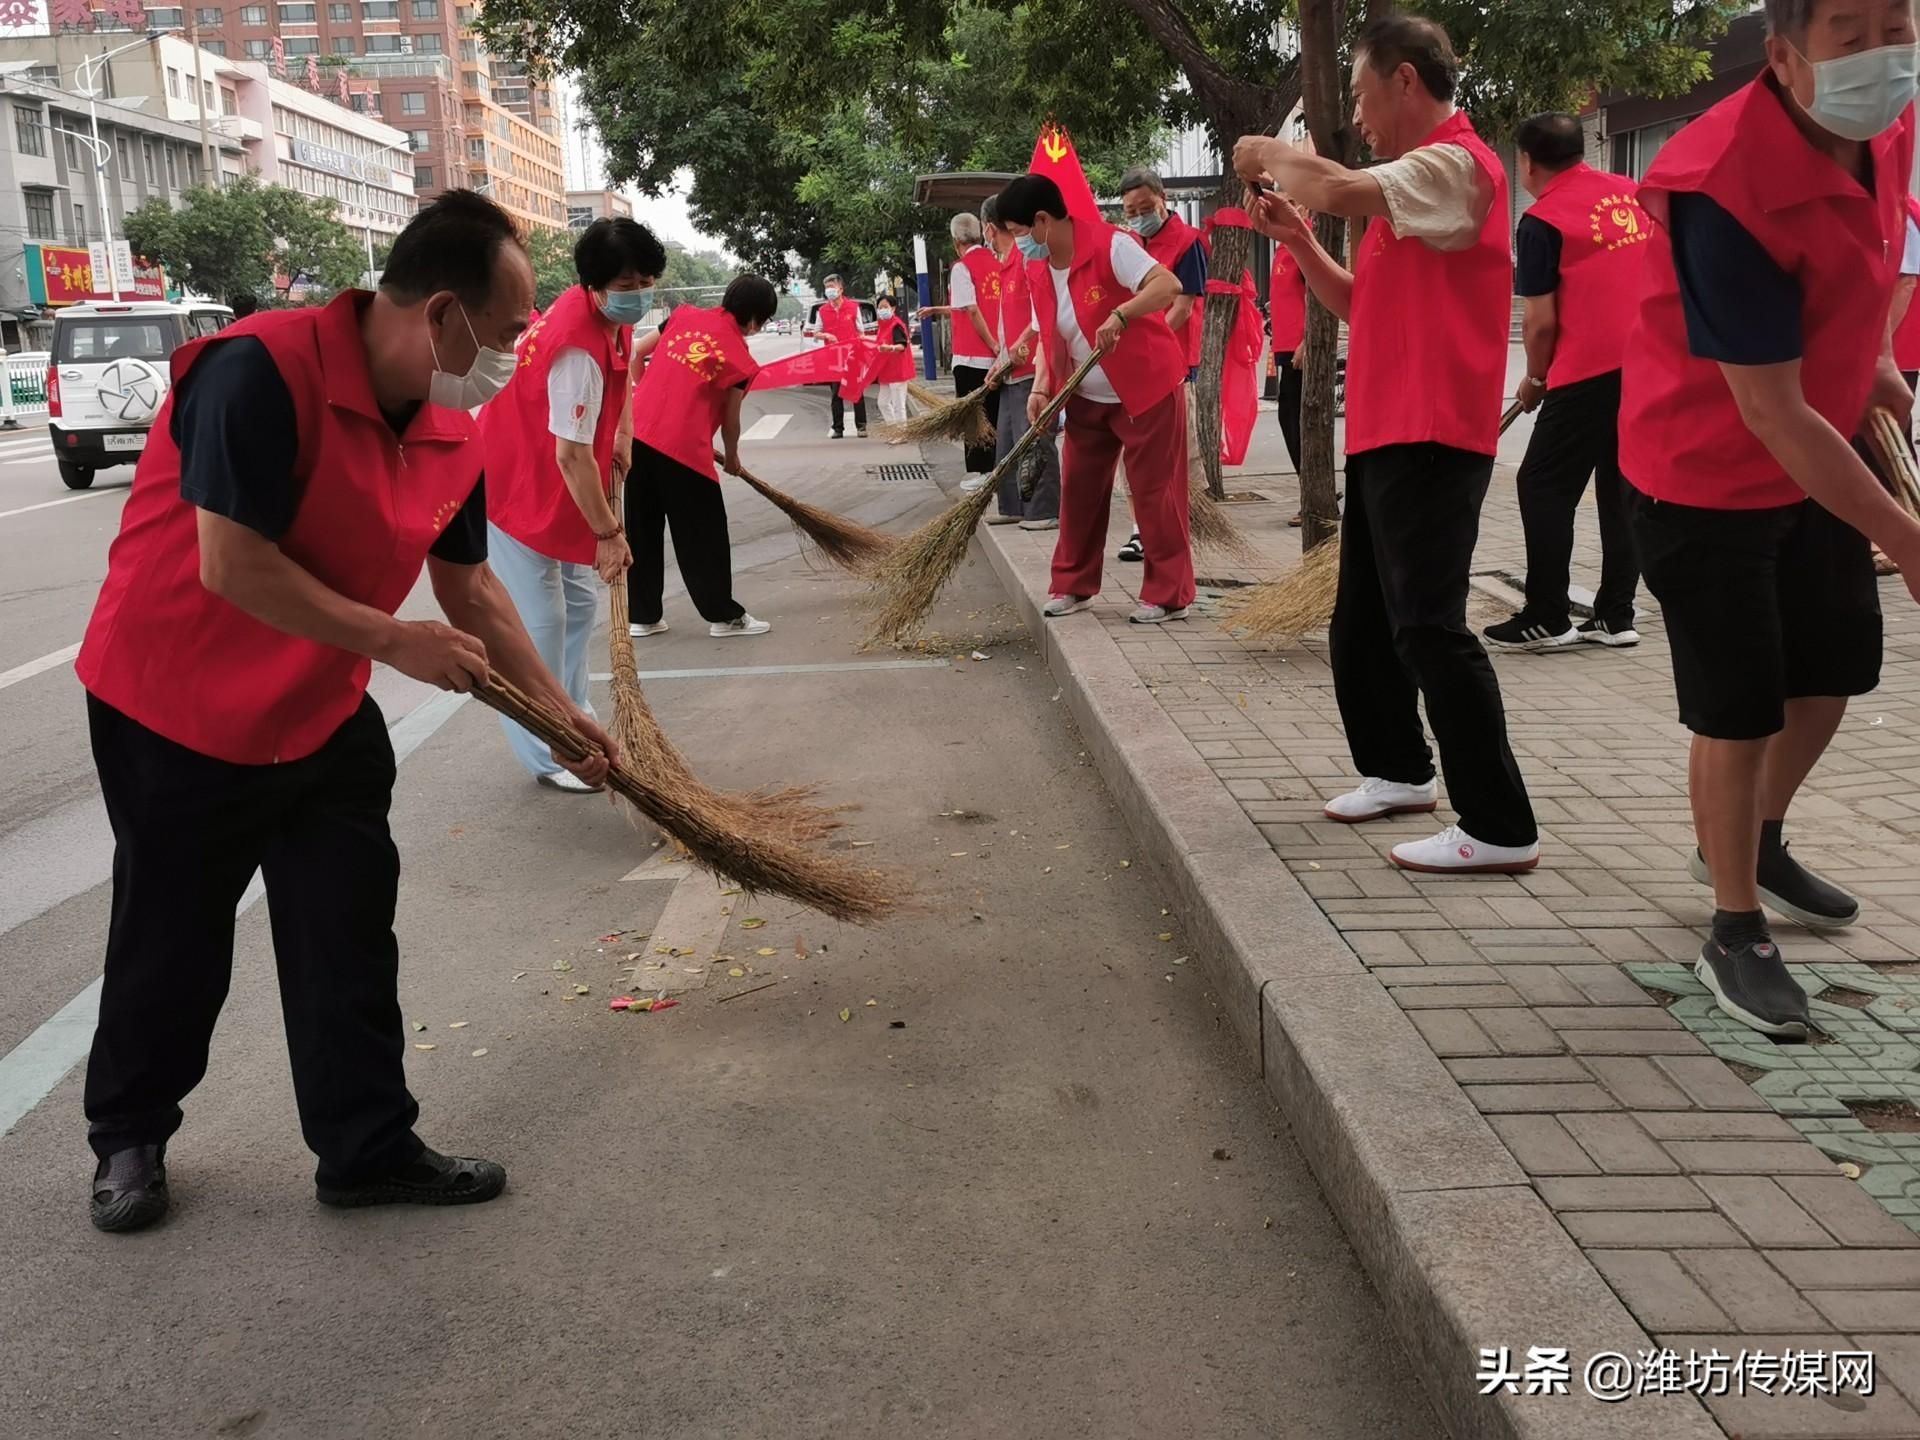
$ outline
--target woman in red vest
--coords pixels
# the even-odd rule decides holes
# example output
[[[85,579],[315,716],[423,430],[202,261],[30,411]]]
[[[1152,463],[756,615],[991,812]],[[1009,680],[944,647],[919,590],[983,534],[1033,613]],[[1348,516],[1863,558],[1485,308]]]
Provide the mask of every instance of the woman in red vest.
[[[884,295],[876,300],[876,329],[873,339],[884,355],[871,383],[878,393],[877,397],[883,421],[898,423],[906,419],[906,388],[914,374],[909,331],[905,320],[896,311],[892,295]]]
[[[1348,499],[1341,534],[1340,586],[1330,636],[1335,690],[1362,786],[1328,803],[1327,818],[1349,823],[1438,807],[1434,759],[1422,732],[1418,700],[1423,696],[1460,823],[1391,850],[1394,864],[1421,871],[1507,872],[1531,869],[1539,858],[1535,818],[1508,739],[1497,677],[1465,619],[1469,572],[1497,444],[1511,316],[1507,186],[1503,166],[1453,104],[1459,66],[1444,30],[1424,18],[1395,15],[1368,24],[1357,44],[1352,81],[1358,125],[1381,165],[1357,171],[1264,136],[1244,136],[1235,149],[1236,170],[1247,180],[1272,180],[1308,210],[1370,219],[1351,272],[1328,256],[1293,205],[1269,195],[1257,206],[1262,226],[1295,255],[1318,299],[1350,324],[1347,402]]]
[[[532,268],[509,216],[481,196],[450,190],[420,212],[394,243],[378,295],[348,291],[326,307],[266,312],[174,353],[171,389],[142,455],[79,660],[101,789],[115,837],[113,913],[84,1103],[98,1165],[90,1202],[93,1224],[115,1232],[151,1225],[169,1208],[164,1149],[182,1122],[181,1102],[202,1078],[231,969],[235,908],[257,867],[266,884],[302,1133],[318,1157],[317,1198],[332,1206],[471,1203],[498,1195],[506,1179],[497,1163],[437,1155],[413,1133],[419,1108],[407,1090],[393,923],[400,867],[387,822],[396,765],[381,711],[365,692],[373,660],[433,686],[464,692],[491,668],[572,720],[612,756],[613,746],[546,669],[488,565],[481,450],[468,414],[506,384],[534,291]],[[425,566],[449,624],[394,618]],[[604,781],[604,759],[573,765],[588,785]]]
[[[1278,378],[1278,416],[1284,442],[1297,475],[1300,467],[1303,360],[1307,309],[1307,284],[1299,263],[1284,245],[1275,245],[1269,288],[1269,318],[1271,350]],[[1303,518],[1297,514],[1292,522],[1297,526]]]
[[[659,634],[670,628],[663,615],[664,533],[671,526],[677,561],[691,601],[715,638],[766,634],[771,625],[748,614],[732,596],[728,520],[714,461],[714,437],[720,431],[727,473],[742,474],[738,450],[742,401],[759,367],[749,352],[746,338],[759,332],[778,310],[778,293],[770,282],[752,274],[731,281],[718,308],[677,307],[659,331],[634,397],[634,465],[627,489],[627,513],[635,548],[635,565],[628,578],[630,630],[635,637]]]
[[[610,488],[629,461],[631,327],[650,312],[652,286],[665,265],[665,250],[648,228],[628,218],[602,218],[583,230],[573,253],[579,283],[564,292],[523,338],[515,380],[479,420],[492,483],[489,516],[494,564],[547,665],[564,681],[576,707],[588,711],[589,643],[599,615],[600,582],[619,583],[632,559]],[[539,783],[575,794],[591,789],[554,761],[546,746],[520,725],[501,717],[514,756]]]
[[[980,217],[989,245],[1000,262],[1000,303],[997,316],[996,346],[999,356],[989,382],[1000,394],[996,420],[995,466],[1012,452],[1029,430],[1028,405],[1036,371],[1033,358],[1039,340],[1025,260],[1011,232],[999,223],[998,196],[990,196],[982,205]],[[1002,477],[996,500],[996,513],[986,518],[989,525],[1018,524],[1022,530],[1042,531],[1059,529],[1060,467],[1056,436],[1051,431],[1037,438],[1015,469]]]
[[[1647,256],[1645,296],[1626,351],[1620,453],[1642,567],[1667,625],[1681,720],[1693,733],[1688,785],[1699,846],[1691,872],[1714,890],[1714,922],[1695,969],[1728,1015],[1768,1034],[1800,1038],[1810,1027],[1808,1000],[1771,938],[1762,904],[1812,928],[1838,928],[1858,920],[1860,902],[1789,855],[1781,833],[1790,804],[1843,720],[1850,699],[1878,686],[1883,646],[1880,589],[1873,575],[1868,536],[1902,567],[1907,588],[1920,599],[1920,526],[1882,489],[1849,442],[1877,406],[1908,422],[1913,402],[1888,338],[1913,166],[1917,57],[1912,9],[1829,0],[1768,4],[1767,66],[1759,77],[1679,132],[1644,177],[1639,197],[1658,225]]]
[[[1574,114],[1548,113],[1529,118],[1517,132],[1518,178],[1534,200],[1516,231],[1516,291],[1526,303],[1523,331],[1528,373],[1516,395],[1523,408],[1540,412],[1516,481],[1527,555],[1524,606],[1519,613],[1482,631],[1494,648],[1538,652],[1584,644],[1626,648],[1637,644],[1634,598],[1638,578],[1618,457],[1621,371],[1652,223],[1637,201],[1635,181],[1587,166],[1583,126]],[[1602,550],[1601,576],[1590,620],[1574,626],[1569,589],[1576,511],[1592,478]]]
[[[1041,341],[1027,419],[1035,424],[1058,388],[1099,348],[1103,354],[1065,406],[1060,527],[1045,615],[1054,619],[1088,608],[1099,591],[1116,468],[1124,454],[1135,516],[1146,553],[1140,605],[1129,617],[1133,624],[1158,624],[1184,618],[1196,592],[1190,544],[1186,454],[1185,353],[1163,316],[1179,293],[1179,281],[1122,228],[1072,219],[1056,182],[1031,172],[1011,183],[997,198],[997,214],[1026,258],[1030,294]]]

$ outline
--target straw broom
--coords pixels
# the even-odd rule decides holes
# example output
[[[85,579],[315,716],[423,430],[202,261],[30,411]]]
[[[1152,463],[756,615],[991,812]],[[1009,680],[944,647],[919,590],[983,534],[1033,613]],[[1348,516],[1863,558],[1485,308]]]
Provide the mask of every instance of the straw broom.
[[[890,536],[789,495],[743,469],[738,476],[788,517],[797,531],[835,565],[856,575],[864,575],[886,556],[898,542],[896,537]]]
[[[919,628],[943,587],[957,569],[988,506],[993,502],[1001,481],[1052,426],[1061,409],[1105,353],[1096,346],[1047,405],[1040,418],[997,465],[981,486],[901,541],[870,576],[870,592],[863,602],[876,613],[864,643],[871,645],[897,642]]]
[[[1336,604],[1339,581],[1339,538],[1336,532],[1306,553],[1297,569],[1281,579],[1247,588],[1223,602],[1223,629],[1243,631],[1246,638],[1262,638],[1278,643],[1291,643],[1305,633],[1323,628],[1330,622]],[[1503,435],[1523,411],[1517,400],[1503,415],[1499,431]]]
[[[1894,497],[1913,518],[1920,521],[1920,475],[1908,440],[1901,430],[1897,417],[1886,408],[1876,407],[1869,416],[1867,439],[1879,462],[1882,478]]]
[[[1263,565],[1266,560],[1228,516],[1224,506],[1211,494],[1203,475],[1192,479],[1189,495],[1190,536],[1193,547],[1240,565],[1251,566]]]
[[[984,409],[989,391],[983,387],[957,399],[947,400],[925,386],[909,382],[908,396],[927,408],[925,412],[880,427],[881,433],[891,440],[915,443],[951,441],[967,445],[984,446],[994,442],[995,430]]]
[[[809,849],[790,835],[749,835],[694,796],[673,784],[643,777],[632,755],[610,769],[608,783],[612,789],[685,847],[697,864],[749,893],[781,895],[838,920],[869,924],[883,917],[890,906],[888,876]],[[570,722],[522,692],[494,671],[472,689],[476,698],[525,727],[569,759],[582,759],[599,752]]]

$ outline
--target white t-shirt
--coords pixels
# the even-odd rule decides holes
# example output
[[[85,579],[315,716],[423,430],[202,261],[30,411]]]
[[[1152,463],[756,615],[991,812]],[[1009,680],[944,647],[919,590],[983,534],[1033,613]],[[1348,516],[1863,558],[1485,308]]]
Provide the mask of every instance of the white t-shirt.
[[[964,255],[951,269],[949,289],[950,304],[955,311],[978,304],[977,289],[971,272],[964,262]]]
[[[1059,335],[1065,344],[1072,369],[1076,369],[1092,352],[1091,342],[1081,331],[1066,278],[1067,272],[1056,265],[1051,267],[1056,299],[1056,322]],[[1111,266],[1120,283],[1136,294],[1157,263],[1142,244],[1130,234],[1114,233],[1111,237],[1109,255]],[[1087,375],[1076,392],[1079,397],[1103,404],[1119,404],[1119,398],[1101,367],[1096,366]],[[1065,383],[1068,375],[1050,377],[1056,387]]]
[[[1362,172],[1372,176],[1384,194],[1390,226],[1398,239],[1420,239],[1439,252],[1459,252],[1476,244],[1487,217],[1492,191],[1482,183],[1477,160],[1462,146],[1453,143],[1421,147]]]
[[[588,352],[578,347],[568,347],[556,356],[548,372],[548,392],[551,435],[581,444],[592,445],[598,427],[604,382],[599,366]]]
[[[1903,276],[1920,276],[1920,226],[1909,216],[1907,225],[1902,263],[1899,273]]]

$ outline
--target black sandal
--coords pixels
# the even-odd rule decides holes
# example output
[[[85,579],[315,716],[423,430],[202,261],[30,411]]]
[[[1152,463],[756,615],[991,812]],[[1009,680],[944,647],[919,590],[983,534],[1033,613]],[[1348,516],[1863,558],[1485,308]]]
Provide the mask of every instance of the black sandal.
[[[1144,559],[1144,551],[1140,535],[1136,530],[1117,553],[1117,559],[1123,562],[1141,563]]]
[[[393,1204],[452,1205],[483,1203],[497,1197],[505,1189],[506,1175],[502,1165],[483,1159],[445,1156],[426,1148],[416,1160],[381,1179],[343,1186],[315,1183],[318,1202],[336,1208],[357,1208]]]
[[[164,1144],[149,1144],[122,1149],[98,1163],[90,1199],[90,1219],[95,1228],[108,1233],[123,1233],[142,1229],[160,1220],[171,1207],[164,1163]]]

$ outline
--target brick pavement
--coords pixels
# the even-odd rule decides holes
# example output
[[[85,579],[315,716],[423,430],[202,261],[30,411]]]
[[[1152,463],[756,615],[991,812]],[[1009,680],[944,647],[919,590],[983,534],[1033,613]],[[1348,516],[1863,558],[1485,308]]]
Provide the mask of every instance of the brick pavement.
[[[1139,568],[1110,564],[1103,604],[1074,623],[1102,625],[1148,691],[1422,1036],[1634,1318],[1658,1344],[1677,1348],[1875,1350],[1878,1392],[1849,1409],[1816,1399],[1712,1398],[1714,1418],[1745,1440],[1824,1435],[1920,1436],[1920,1136],[1902,1132],[1899,1105],[1920,1095],[1920,678],[1920,614],[1896,579],[1884,583],[1889,635],[1883,689],[1857,704],[1787,825],[1797,855],[1865,901],[1861,925],[1825,938],[1779,922],[1774,933],[1840,1040],[1789,1047],[1725,1028],[1689,972],[1710,914],[1710,896],[1685,873],[1692,837],[1685,791],[1686,735],[1675,720],[1665,634],[1643,596],[1640,648],[1496,657],[1512,736],[1543,827],[1541,868],[1522,877],[1437,877],[1398,872],[1385,858],[1393,843],[1433,830],[1436,817],[1408,816],[1354,828],[1324,821],[1321,803],[1353,782],[1321,636],[1279,651],[1238,640],[1205,618],[1148,630],[1125,624]],[[1257,473],[1275,447],[1265,434],[1252,466],[1231,485],[1270,497],[1231,511],[1268,555],[1297,557],[1292,476]],[[1524,558],[1510,460],[1504,455],[1486,509],[1475,571],[1520,574]],[[1598,574],[1592,503],[1582,509],[1575,584]],[[1475,628],[1508,613],[1505,603],[1476,594]],[[999,532],[1009,550],[1041,549],[1050,538]],[[1202,576],[1236,582],[1246,574],[1201,560]]]

